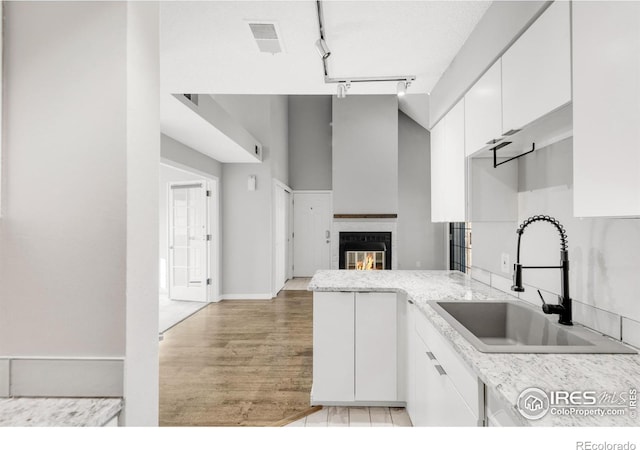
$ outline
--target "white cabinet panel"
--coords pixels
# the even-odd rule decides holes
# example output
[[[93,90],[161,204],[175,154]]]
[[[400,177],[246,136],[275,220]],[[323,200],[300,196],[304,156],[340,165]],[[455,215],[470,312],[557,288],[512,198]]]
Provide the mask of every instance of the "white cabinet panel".
[[[355,401],[397,401],[397,306],[396,293],[356,293],[355,349]]]
[[[465,117],[465,155],[469,156],[487,145],[489,140],[500,138],[502,134],[502,91],[501,68],[501,60],[498,60],[476,83],[466,94],[464,99]]]
[[[499,400],[493,390],[487,388],[486,397],[486,411],[487,425],[491,427],[503,427],[522,426],[522,422],[515,418],[516,413],[509,408],[505,407],[503,403]]]
[[[414,373],[415,382],[413,391],[414,397],[412,410],[408,411],[411,419],[414,426],[429,426],[429,403],[431,400],[430,386],[433,381],[432,365],[427,355],[428,349],[424,343],[416,336],[413,355],[415,375]]]
[[[313,377],[312,400],[313,404],[336,401],[354,401],[354,339],[355,293],[327,292],[315,292],[313,303]]]
[[[574,144],[573,149],[574,215],[580,217],[615,216],[640,216],[640,107],[640,2],[573,2],[573,110]]]
[[[408,411],[414,426],[477,426],[482,424],[484,416],[484,386],[477,377],[444,340],[425,316],[416,307],[409,311],[413,319],[411,348],[413,377],[413,386],[407,399]]]
[[[415,310],[416,308],[414,304],[408,304],[405,324],[406,330],[406,354],[407,356],[405,380],[406,378],[406,408],[409,415],[412,419],[416,416],[416,401],[417,397],[415,391],[416,365],[416,360],[415,356],[416,352],[416,342],[417,336],[415,332],[414,324]]]
[[[519,129],[563,105],[571,101],[570,3],[566,1],[555,1],[510,48],[502,57],[503,132],[513,129]],[[594,86],[596,90],[604,86]]]
[[[464,98],[431,130],[431,186],[432,190],[431,215],[432,222],[460,222],[465,221],[466,205],[466,183],[465,176],[466,172],[464,126],[465,128],[464,103]]]

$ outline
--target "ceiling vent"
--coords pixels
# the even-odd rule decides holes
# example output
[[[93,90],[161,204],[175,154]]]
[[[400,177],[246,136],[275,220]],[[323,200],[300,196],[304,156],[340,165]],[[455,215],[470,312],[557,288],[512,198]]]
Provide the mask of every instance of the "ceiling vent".
[[[261,52],[273,54],[280,53],[283,51],[282,45],[280,41],[275,23],[261,22],[249,22],[249,26],[259,49]]]

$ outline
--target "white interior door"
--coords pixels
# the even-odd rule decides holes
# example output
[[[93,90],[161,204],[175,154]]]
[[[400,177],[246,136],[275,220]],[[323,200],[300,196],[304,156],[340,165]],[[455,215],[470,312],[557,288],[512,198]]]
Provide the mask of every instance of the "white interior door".
[[[280,291],[284,286],[287,280],[288,271],[287,269],[288,259],[288,246],[289,198],[290,194],[283,186],[275,185],[274,212],[274,294]]]
[[[332,204],[331,193],[327,192],[311,193],[302,193],[294,192],[294,260],[293,277],[310,277],[318,270],[331,268],[331,246]]]
[[[208,263],[208,229],[207,184],[203,181],[194,182],[170,183],[169,188],[169,297],[174,300],[207,301]]]

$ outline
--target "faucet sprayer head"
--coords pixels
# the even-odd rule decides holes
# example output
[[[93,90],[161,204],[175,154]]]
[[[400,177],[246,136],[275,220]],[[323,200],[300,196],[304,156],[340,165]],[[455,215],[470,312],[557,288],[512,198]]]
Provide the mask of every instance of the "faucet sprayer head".
[[[518,263],[514,263],[513,285],[511,286],[511,290],[517,292],[524,292],[525,290],[523,286],[522,285],[522,265]]]

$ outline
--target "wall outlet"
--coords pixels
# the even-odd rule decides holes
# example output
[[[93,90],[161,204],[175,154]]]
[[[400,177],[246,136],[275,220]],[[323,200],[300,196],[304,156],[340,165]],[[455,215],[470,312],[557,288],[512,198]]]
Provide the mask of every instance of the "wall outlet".
[[[501,256],[501,271],[504,273],[510,273],[510,257],[508,253],[502,253]]]
[[[416,268],[421,268],[421,261],[416,261]]]

